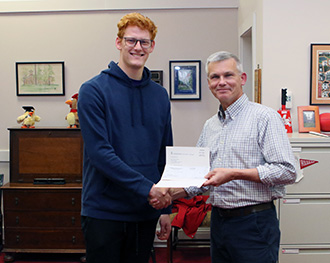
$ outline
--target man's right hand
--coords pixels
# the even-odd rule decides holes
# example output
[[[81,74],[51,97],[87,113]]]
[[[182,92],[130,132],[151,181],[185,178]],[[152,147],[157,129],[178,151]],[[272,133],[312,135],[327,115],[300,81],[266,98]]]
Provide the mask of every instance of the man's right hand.
[[[149,204],[156,209],[161,209],[166,207],[171,204],[171,202],[177,199],[187,197],[187,193],[185,192],[184,188],[161,188],[153,187],[156,185],[154,185],[149,194]],[[160,190],[163,195],[164,198],[170,202],[170,203],[165,206],[162,206],[162,202],[157,197],[152,199],[150,193],[152,192],[153,188]]]
[[[168,192],[169,189],[167,188],[163,188],[155,187],[155,185],[153,185],[149,193],[149,203],[153,208],[158,209],[162,209],[167,207],[172,203],[172,199],[170,194]]]

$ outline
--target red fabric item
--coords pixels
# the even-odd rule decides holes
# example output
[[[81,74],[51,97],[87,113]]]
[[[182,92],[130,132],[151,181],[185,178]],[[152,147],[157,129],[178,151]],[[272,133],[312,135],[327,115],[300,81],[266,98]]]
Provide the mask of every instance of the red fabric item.
[[[200,226],[205,217],[207,212],[211,210],[211,204],[206,204],[206,200],[207,200],[209,196],[200,195],[195,197],[191,199],[186,199],[182,198],[174,201],[172,205],[172,213],[178,213],[174,218],[172,222],[172,226],[175,226],[183,229],[184,232],[188,237],[193,238],[195,235],[199,226]]]

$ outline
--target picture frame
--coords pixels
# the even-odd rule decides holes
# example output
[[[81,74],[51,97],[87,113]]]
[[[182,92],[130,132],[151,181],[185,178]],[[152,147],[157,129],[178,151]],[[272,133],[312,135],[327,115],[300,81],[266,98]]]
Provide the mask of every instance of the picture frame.
[[[299,132],[301,133],[313,131],[316,132],[320,132],[320,126],[319,111],[319,107],[317,106],[298,106],[298,116]]]
[[[162,86],[163,86],[163,71],[161,70],[150,70],[151,74],[151,79]]]
[[[201,60],[187,60],[185,61],[169,61],[170,81],[170,100],[201,100]]]
[[[17,96],[65,96],[64,67],[64,61],[58,62],[16,62],[16,92]]]
[[[330,105],[330,44],[311,44],[311,62],[310,85],[310,105]]]

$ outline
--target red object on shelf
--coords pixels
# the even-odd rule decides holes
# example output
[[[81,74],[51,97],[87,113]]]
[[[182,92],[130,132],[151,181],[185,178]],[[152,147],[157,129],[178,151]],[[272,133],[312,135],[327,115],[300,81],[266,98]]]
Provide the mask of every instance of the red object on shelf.
[[[328,132],[330,131],[330,113],[322,113],[322,115],[321,113],[319,117],[320,119],[320,123],[321,131]]]
[[[284,105],[282,105],[282,109],[280,110],[278,110],[279,115],[280,114],[285,126],[286,131],[287,133],[291,133],[293,132],[292,129],[291,115],[289,110],[286,110]]]
[[[281,109],[277,111],[280,115],[282,119],[285,126],[285,128],[287,133],[292,133],[292,123],[290,111],[286,109],[287,91],[287,89],[282,89],[281,92]]]

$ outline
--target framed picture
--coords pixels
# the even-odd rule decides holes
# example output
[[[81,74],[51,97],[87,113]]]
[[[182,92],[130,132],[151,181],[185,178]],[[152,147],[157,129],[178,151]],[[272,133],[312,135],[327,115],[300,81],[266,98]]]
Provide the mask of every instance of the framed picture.
[[[17,96],[60,96],[65,95],[64,74],[64,62],[16,62],[16,88]]]
[[[330,104],[330,44],[311,44],[311,70],[310,93],[310,105],[321,105]]]
[[[161,70],[150,70],[151,74],[151,79],[162,86],[163,84],[163,71]]]
[[[307,132],[311,131],[320,132],[320,128],[319,111],[319,107],[317,106],[298,106],[298,117],[299,131],[300,133]]]
[[[201,100],[201,63],[200,59],[195,61],[169,61],[170,79],[170,100]]]

